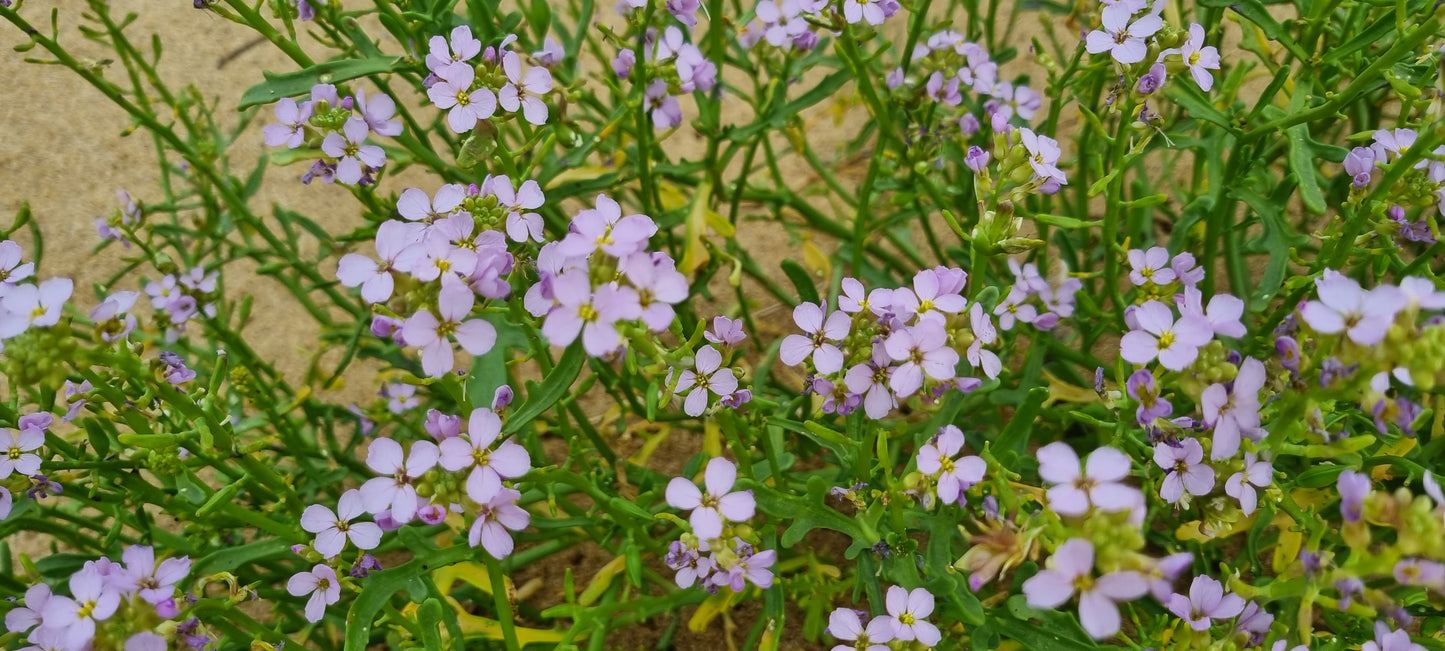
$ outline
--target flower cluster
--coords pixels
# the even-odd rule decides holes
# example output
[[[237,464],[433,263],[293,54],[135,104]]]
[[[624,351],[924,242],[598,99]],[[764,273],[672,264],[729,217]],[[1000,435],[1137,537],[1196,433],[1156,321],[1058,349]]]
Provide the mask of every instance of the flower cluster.
[[[712,592],[726,586],[735,592],[743,592],[748,582],[765,589],[773,584],[776,554],[774,550],[756,551],[755,542],[744,539],[756,535],[745,523],[755,515],[756,504],[752,491],[733,491],[737,476],[737,466],[724,458],[712,458],[704,471],[704,491],[686,477],[674,477],[666,486],[666,502],[673,508],[690,511],[688,523],[693,530],[670,544],[666,562],[676,573],[675,580],[679,587],[687,588],[699,584]]]
[[[35,272],[34,262],[22,262],[23,253],[19,244],[11,240],[0,241],[0,351],[4,350],[4,341],[21,335],[32,327],[47,328],[56,325],[61,319],[63,307],[72,294],[74,282],[67,278],[50,278],[36,284],[23,282],[31,278]]]
[[[1002,371],[1001,359],[986,346],[996,345],[997,335],[990,314],[977,303],[971,307],[962,294],[968,275],[961,269],[940,267],[917,272],[910,287],[866,289],[860,281],[845,277],[835,311],[827,313],[825,305],[803,303],[794,310],[794,321],[804,334],[791,334],[783,340],[778,359],[792,367],[807,363],[814,370],[806,389],[824,397],[824,412],[846,414],[862,407],[869,419],[885,418],[900,402],[920,394],[925,401],[936,401],[949,389],[970,390],[982,384],[978,378],[956,375],[963,350],[971,367],[992,378]]]
[[[697,46],[688,41],[684,30],[676,26],[668,26],[659,33],[650,27],[644,34],[642,52],[646,58],[639,70],[636,51],[629,49],[620,49],[612,62],[613,71],[620,78],[642,81],[650,79],[644,90],[645,108],[655,128],[661,130],[678,127],[683,119],[679,97],[695,92],[707,93],[716,88],[718,71],[716,64],[706,58]]]
[[[170,273],[146,284],[144,288],[153,308],[163,316],[167,324],[166,341],[173,344],[184,331],[187,322],[200,316],[214,317],[216,313],[215,299],[217,294],[217,281],[220,273],[214,270],[208,273],[201,267],[194,267],[186,274]],[[119,317],[123,324],[127,322],[124,315],[134,303],[135,295],[117,292],[96,308],[91,317],[99,324],[103,319],[108,322]]]
[[[594,208],[584,209],[573,217],[566,237],[543,245],[537,257],[538,281],[530,287],[523,300],[527,310],[535,317],[543,318],[541,332],[552,345],[565,346],[580,338],[588,355],[599,357],[611,355],[623,347],[631,326],[643,327],[652,332],[665,332],[675,319],[674,306],[688,296],[687,278],[677,271],[675,261],[663,251],[647,251],[648,242],[658,227],[650,217],[640,214],[623,215],[621,206],[607,195],[598,195]]]
[[[425,64],[430,72],[426,83],[428,96],[437,108],[447,112],[447,124],[456,133],[472,132],[479,122],[493,118],[498,110],[517,115],[530,124],[538,126],[547,124],[549,109],[544,99],[554,86],[550,71],[544,66],[523,67],[521,56],[508,48],[516,39],[515,35],[506,37],[499,46],[483,49],[481,41],[475,38],[468,26],[462,25],[453,29],[449,38],[438,35],[431,38]],[[470,63],[479,56],[479,64]]]
[[[294,575],[287,586],[293,596],[309,596],[306,612],[309,621],[320,621],[327,606],[340,600],[341,584],[337,571],[343,567],[341,555],[350,545],[358,550],[349,573],[358,578],[376,567],[376,560],[367,553],[381,544],[384,533],[417,521],[431,526],[445,522],[466,533],[470,546],[481,547],[494,558],[506,558],[514,549],[511,533],[527,528],[531,515],[518,504],[522,494],[511,484],[532,470],[530,453],[516,442],[501,439],[503,423],[496,410],[484,407],[472,410],[462,431],[462,418],[433,411],[429,413],[424,428],[434,439],[413,441],[408,449],[394,438],[378,437],[369,444],[365,463],[377,476],[342,494],[335,510],[320,504],[309,505],[301,517],[300,527],[316,536],[308,547],[298,547],[298,553],[317,564]],[[373,522],[357,521],[363,515],[372,515]],[[505,408],[506,401],[496,400],[494,407]],[[462,514],[461,519],[451,520],[449,514]]]
[[[275,108],[276,123],[267,125],[262,132],[267,146],[294,149],[307,145],[319,148],[321,155],[303,177],[303,184],[319,178],[326,183],[339,182],[346,185],[370,185],[376,182],[375,176],[386,163],[384,148],[366,142],[369,135],[393,137],[402,134],[402,121],[395,119],[396,105],[392,98],[382,92],[368,97],[363,89],[357,88],[354,95],[341,97],[335,85],[322,83],[313,86],[308,100],[299,103],[291,98],[281,98]]]
[[[161,633],[167,627],[178,628],[176,624],[163,622],[177,618],[184,608],[176,600],[177,586],[190,574],[191,560],[184,556],[157,561],[154,548],[134,544],[123,551],[121,564],[106,558],[88,561],[67,579],[68,595],[54,592],[49,584],[39,583],[27,589],[22,603],[5,614],[5,627],[8,632],[24,636],[34,649],[68,651],[92,648],[123,648],[129,651],[163,651],[169,645]],[[104,624],[113,620],[127,623],[125,627],[112,627]],[[203,646],[210,641],[205,636],[194,635]]]
[[[925,620],[935,609],[935,596],[924,588],[906,589],[897,585],[888,587],[885,599],[886,614],[868,618],[868,612],[839,607],[830,614],[827,632],[841,642],[848,642],[833,647],[833,651],[880,651],[889,647],[885,644],[896,640],[906,643],[915,641],[930,648],[942,641],[942,633],[936,625]]]

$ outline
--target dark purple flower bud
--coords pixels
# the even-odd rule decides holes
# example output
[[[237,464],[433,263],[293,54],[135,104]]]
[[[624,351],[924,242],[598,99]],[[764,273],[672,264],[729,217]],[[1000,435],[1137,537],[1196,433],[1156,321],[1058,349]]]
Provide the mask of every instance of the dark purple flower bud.
[[[752,400],[752,392],[748,389],[742,389],[721,398],[719,402],[723,407],[736,409]]]
[[[54,421],[53,415],[47,412],[40,412],[38,413],[28,414],[19,418],[17,422],[17,427],[22,430],[38,429],[43,431],[47,431]]]
[[[816,32],[809,30],[800,33],[793,38],[793,45],[795,49],[801,52],[811,51],[817,47],[819,43],[819,38]]]
[[[371,323],[370,329],[373,335],[383,338],[388,338],[399,339],[403,322],[399,319],[383,315],[375,315]]]
[[[308,547],[302,544],[293,544],[290,549],[295,554],[299,555],[303,553]]]
[[[1407,434],[1413,435],[1415,432],[1413,425],[1415,420],[1419,417],[1423,410],[1419,404],[1403,398],[1396,398],[1397,413],[1395,422],[1400,429]]]
[[[514,393],[511,387],[507,385],[501,385],[495,390],[492,405],[492,411],[500,411],[508,407],[514,401]]]
[[[1105,390],[1105,372],[1103,367],[1096,367],[1094,378],[1094,386],[1096,393],[1103,394]]]
[[[305,21],[315,20],[316,15],[316,11],[313,5],[307,0],[296,0],[296,4],[298,11],[298,19]]]
[[[872,546],[871,550],[874,555],[881,559],[886,559],[891,558],[892,554],[891,546],[885,541],[880,541]]]
[[[1226,356],[1226,361],[1231,364],[1237,367],[1243,362],[1243,356],[1238,351],[1230,350]]]
[[[1299,559],[1307,574],[1312,577],[1318,574],[1322,567],[1322,558],[1318,553],[1302,549],[1299,554]]]
[[[976,174],[982,174],[986,171],[992,155],[987,151],[977,146],[970,146],[964,161],[966,166]]]
[[[905,79],[905,74],[902,68],[898,67],[889,72],[885,79],[885,83],[890,90],[895,89],[901,86]]]
[[[999,519],[999,507],[997,498],[992,495],[988,495],[983,498],[982,507],[986,516],[995,520]]]
[[[1161,63],[1156,63],[1151,67],[1149,71],[1138,80],[1135,90],[1141,95],[1149,95],[1163,87],[1166,79],[1166,73],[1165,66]]]

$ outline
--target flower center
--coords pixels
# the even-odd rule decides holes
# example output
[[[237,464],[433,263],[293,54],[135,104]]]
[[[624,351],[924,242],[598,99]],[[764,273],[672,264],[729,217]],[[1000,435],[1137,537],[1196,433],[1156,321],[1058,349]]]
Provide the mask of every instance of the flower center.
[[[11,461],[15,461],[19,459],[22,455],[22,451],[17,447],[11,447],[8,452],[8,457]]]
[[[1161,334],[1158,341],[1158,347],[1161,349],[1166,349],[1173,345],[1176,338],[1172,330],[1170,331],[1166,331]]]
[[[443,338],[451,335],[456,331],[457,323],[448,321],[439,324],[436,331],[439,338]]]
[[[1199,52],[1191,53],[1188,59],[1188,64],[1191,66],[1196,65],[1200,58],[1201,58],[1201,54]]]
[[[490,448],[483,448],[481,449],[474,450],[472,455],[475,463],[479,467],[488,465],[489,462]]]
[[[1074,578],[1074,587],[1078,592],[1083,593],[1090,591],[1092,588],[1094,581],[1092,575],[1084,574]]]
[[[86,601],[80,603],[76,615],[77,619],[85,619],[90,617],[97,605],[96,601]]]
[[[458,90],[456,96],[457,103],[462,106],[468,106],[470,102],[470,98],[468,92],[464,90]]]
[[[330,580],[326,578],[318,578],[316,590],[322,592],[326,591],[330,586]]]
[[[1140,275],[1146,278],[1152,278],[1155,272],[1154,268],[1146,267],[1140,270]]]
[[[358,145],[354,143],[348,143],[344,149],[343,157],[355,157],[359,149]]]
[[[589,304],[581,306],[578,310],[578,315],[581,320],[585,322],[596,322],[600,317],[600,315],[596,309]]]
[[[946,474],[950,473],[954,470],[955,466],[954,460],[950,458],[944,458],[940,460],[940,465],[943,473]]]
[[[915,623],[916,619],[912,613],[904,613],[898,617],[898,622],[906,626],[909,626]]]

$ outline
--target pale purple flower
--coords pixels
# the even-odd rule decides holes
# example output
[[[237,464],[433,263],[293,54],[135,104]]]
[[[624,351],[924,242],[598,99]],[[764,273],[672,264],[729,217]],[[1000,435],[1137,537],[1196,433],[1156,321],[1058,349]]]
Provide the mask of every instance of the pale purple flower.
[[[23,251],[19,244],[11,240],[0,241],[0,298],[14,289],[19,282],[32,276],[34,271],[34,262],[22,262]]]
[[[825,315],[824,304],[803,303],[794,308],[793,315],[796,324],[805,334],[791,334],[784,338],[779,351],[779,360],[790,366],[796,366],[811,358],[814,366],[819,373],[830,375],[842,369],[845,358],[842,351],[834,342],[840,342],[846,338],[851,328],[851,322],[846,313],[839,311]]]
[[[713,557],[700,555],[698,548],[689,545],[680,540],[675,540],[669,544],[669,551],[665,558],[665,563],[672,569],[676,571],[675,582],[682,589],[690,588],[700,580],[706,584],[715,567]]]
[[[497,92],[497,102],[504,110],[515,113],[520,110],[527,122],[537,126],[545,125],[548,115],[548,108],[541,97],[551,91],[553,81],[550,73],[545,67],[537,66],[532,67],[522,73],[520,56],[513,52],[506,52],[501,58],[502,68],[509,82]]]
[[[79,648],[87,644],[95,635],[97,622],[105,621],[114,615],[121,602],[121,594],[108,585],[105,577],[97,567],[91,565],[76,572],[69,578],[70,597],[55,595],[46,600],[43,607],[41,628],[59,629],[64,631],[64,639],[71,648]]]
[[[6,613],[4,621],[7,630],[12,633],[24,633],[41,623],[45,604],[51,599],[52,593],[48,584],[38,583],[29,587],[25,593],[23,605],[13,608]],[[9,493],[7,489],[0,488],[0,501],[4,501]]]
[[[1220,70],[1220,56],[1216,47],[1204,45],[1205,37],[1205,31],[1202,25],[1195,23],[1190,25],[1189,32],[1189,37],[1180,50],[1171,49],[1160,53],[1161,60],[1166,54],[1179,54],[1196,82],[1203,91],[1207,92],[1212,89],[1214,80],[1209,70]]]
[[[859,280],[846,276],[841,283],[842,294],[838,298],[838,309],[849,314],[859,313],[867,310],[878,317],[892,309],[892,290],[885,288],[876,288],[870,291],[866,290]]]
[[[991,157],[989,152],[977,146],[970,146],[964,161],[966,166],[976,174],[982,174],[987,170]]]
[[[370,130],[365,120],[357,117],[348,118],[341,133],[333,132],[326,135],[321,146],[323,153],[336,160],[336,180],[343,184],[354,185],[361,181],[364,170],[380,168],[385,164],[385,152],[380,146],[363,144]]]
[[[355,95],[355,101],[356,109],[361,113],[361,117],[372,131],[378,135],[390,137],[400,135],[403,131],[402,120],[394,119],[396,108],[394,100],[388,95],[384,93],[379,93],[368,99],[363,89],[357,88]]]
[[[1203,447],[1196,438],[1188,437],[1179,442],[1177,446],[1162,441],[1155,445],[1153,459],[1156,464],[1168,471],[1160,487],[1160,496],[1167,502],[1172,504],[1178,502],[1186,492],[1195,496],[1206,496],[1213,490],[1216,476],[1214,468],[1203,463]]]
[[[1390,158],[1387,154],[1394,154],[1395,161],[1403,157],[1416,142],[1418,135],[1414,130],[1403,128],[1398,128],[1393,130],[1383,129],[1375,131],[1372,137],[1377,158],[1382,163],[1388,163]],[[1422,160],[1416,167],[1424,167],[1428,161]]]
[[[417,231],[405,223],[390,219],[379,226],[374,245],[380,263],[360,254],[346,254],[338,262],[337,278],[344,287],[361,287],[361,296],[369,303],[383,303],[391,297],[394,287],[393,271],[406,272],[415,267],[424,255],[425,251],[416,235]]]
[[[731,491],[737,479],[737,468],[732,462],[718,456],[709,461],[704,474],[705,492],[700,490],[692,481],[684,477],[674,477],[666,487],[666,502],[674,508],[691,511],[689,522],[695,535],[702,540],[711,540],[722,535],[725,522],[743,522],[752,518],[755,512],[756,504],[751,491]]]
[[[1180,371],[1192,364],[1197,357],[1199,348],[1208,343],[1214,335],[1209,322],[1200,317],[1184,315],[1176,322],[1171,309],[1162,302],[1151,300],[1138,307],[1134,314],[1139,327],[1125,334],[1121,340],[1121,355],[1125,360],[1135,364],[1146,364],[1158,357],[1161,365],[1170,370]]]
[[[1094,550],[1092,543],[1085,539],[1073,538],[1060,545],[1049,561],[1050,568],[1041,570],[1025,582],[1023,588],[1029,607],[1053,610],[1064,604],[1077,592],[1079,596],[1079,620],[1088,634],[1095,639],[1104,639],[1118,632],[1121,622],[1117,604],[1139,598],[1148,592],[1147,582],[1139,573],[1131,571],[1112,572],[1096,578],[1093,576]]]
[[[510,178],[504,176],[492,177],[491,189],[500,206],[509,208],[506,225],[506,232],[513,241],[524,242],[530,239],[540,242],[545,241],[541,216],[531,211],[538,209],[545,203],[545,196],[536,180],[526,180],[514,191]]]
[[[521,531],[530,524],[530,514],[516,503],[521,499],[521,493],[515,489],[503,488],[494,495],[489,502],[482,504],[476,518],[469,531],[468,541],[471,547],[482,546],[493,558],[500,559],[510,555],[514,548],[514,542],[509,531]]]
[[[1040,478],[1053,485],[1047,492],[1048,506],[1058,513],[1068,516],[1083,515],[1092,506],[1103,511],[1114,512],[1132,509],[1135,505],[1137,490],[1120,482],[1130,471],[1131,463],[1127,455],[1112,447],[1100,447],[1090,454],[1082,470],[1077,454],[1065,442],[1054,442],[1037,450]]]
[[[314,623],[320,621],[324,616],[326,607],[340,601],[341,589],[339,578],[331,567],[318,563],[309,571],[299,572],[288,579],[287,590],[293,597],[310,596],[304,610],[307,620]]]
[[[91,311],[90,317],[96,324],[102,340],[108,343],[113,343],[125,338],[137,325],[136,317],[132,314],[127,313],[139,296],[139,292],[122,290],[112,293]]]
[[[1348,523],[1358,522],[1362,516],[1364,499],[1372,492],[1372,483],[1368,475],[1347,468],[1337,477],[1337,490],[1341,498],[1340,509],[1343,519]],[[1427,473],[1425,477],[1427,487],[1435,480]]]
[[[1020,139],[1028,154],[1028,161],[1036,176],[1041,179],[1056,181],[1061,184],[1067,182],[1065,173],[1056,165],[1062,152],[1056,140],[1047,136],[1038,134],[1027,128],[1019,128],[1018,132]]]
[[[887,613],[876,618],[891,623],[895,639],[906,641],[917,641],[928,647],[936,645],[941,639],[941,632],[935,625],[924,620],[934,611],[935,601],[934,596],[925,588],[916,588],[911,591],[896,585],[890,586],[885,598]]]
[[[646,89],[644,100],[649,114],[656,129],[670,129],[681,125],[683,117],[680,104],[677,98],[668,94],[667,83],[661,79],[654,79]]]
[[[1131,267],[1130,280],[1135,286],[1142,286],[1152,282],[1158,285],[1166,285],[1174,281],[1176,277],[1173,269],[1169,267],[1170,257],[1168,251],[1163,247],[1153,247],[1147,250],[1135,249],[1128,251],[1128,260]]]
[[[1425,651],[1425,646],[1413,643],[1407,630],[1399,630],[1391,631],[1386,623],[1382,621],[1377,621],[1374,628],[1375,632],[1375,640],[1363,642],[1360,651]]]
[[[1086,38],[1086,50],[1093,55],[1107,52],[1120,64],[1133,64],[1142,61],[1148,53],[1148,39],[1163,28],[1163,21],[1158,15],[1150,13],[1130,23],[1130,16],[1119,12],[1104,11],[1102,18],[1102,29],[1090,32]]]
[[[1167,418],[1172,412],[1172,405],[1165,399],[1160,396],[1155,377],[1152,372],[1147,369],[1138,369],[1128,379],[1126,383],[1127,395],[1139,402],[1136,412],[1136,419],[1142,425],[1147,425],[1160,418]]]
[[[894,369],[890,379],[890,387],[899,398],[908,397],[922,387],[926,377],[939,381],[953,379],[959,358],[957,351],[948,346],[948,335],[940,320],[924,320],[913,327],[896,330],[884,341],[884,349],[892,360],[901,363]],[[838,368],[841,368],[842,358],[840,352]]]
[[[476,71],[466,63],[452,63],[435,72],[439,80],[427,90],[428,96],[438,108],[448,112],[448,124],[453,131],[460,134],[471,131],[477,122],[492,117],[497,109],[498,99],[491,89],[484,87],[472,89]]]
[[[415,516],[418,504],[417,493],[413,483],[438,463],[439,451],[437,445],[429,441],[418,441],[413,443],[409,454],[404,457],[401,445],[388,437],[373,440],[367,451],[366,465],[381,476],[370,479],[361,486],[360,491],[364,506],[369,513],[378,514],[389,511],[392,519],[401,524],[408,522]]]
[[[1193,559],[1193,554],[1189,552],[1179,552],[1157,560],[1152,567],[1144,575],[1149,585],[1149,591],[1154,598],[1161,603],[1166,603],[1173,592],[1173,583],[1181,574],[1191,566]]]
[[[611,62],[611,66],[614,73],[618,78],[625,79],[629,77],[631,71],[636,63],[636,55],[634,51],[629,49],[621,49]]]
[[[1239,500],[1243,514],[1247,516],[1253,513],[1257,505],[1257,494],[1256,487],[1264,488],[1270,485],[1273,474],[1272,462],[1266,460],[1258,459],[1256,454],[1247,452],[1244,458],[1244,470],[1233,474],[1225,483],[1225,493]]]
[[[566,54],[561,44],[555,41],[552,37],[546,36],[541,49],[531,54],[536,59],[538,63],[544,66],[551,67],[561,63],[565,58]]]
[[[39,470],[43,458],[34,452],[45,444],[45,430],[35,428],[22,429],[17,433],[7,428],[0,428],[0,479],[8,478],[13,472],[25,476],[34,476]]]
[[[1409,558],[1398,561],[1393,570],[1393,574],[1397,582],[1403,585],[1422,586],[1438,591],[1445,591],[1445,564],[1424,559]]]
[[[450,340],[455,339],[470,355],[479,356],[491,350],[496,340],[496,330],[492,324],[480,318],[463,321],[470,313],[476,297],[471,289],[454,276],[449,274],[442,277],[436,315],[424,308],[408,319],[403,328],[403,335],[409,345],[421,347],[423,370],[431,377],[441,377],[453,369],[454,361]]]
[[[450,216],[457,212],[466,196],[465,188],[459,184],[445,184],[437,190],[434,197],[429,198],[426,192],[418,188],[406,188],[398,198],[397,209],[402,218],[412,221],[422,221],[430,223],[442,218]]]
[[[833,647],[831,651],[888,651],[889,647],[885,644],[895,638],[893,620],[883,617],[872,618],[865,627],[857,611],[847,608],[836,608],[830,615],[826,632],[841,642],[849,642],[849,644],[839,644]]]
[[[569,234],[561,241],[559,252],[568,257],[586,257],[599,249],[610,256],[621,259],[644,249],[648,241],[657,231],[656,223],[648,216],[640,214],[622,215],[622,208],[616,201],[604,194],[598,194],[595,209],[583,209],[572,220]]]
[[[134,591],[145,601],[153,605],[160,606],[174,597],[177,584],[189,574],[191,567],[191,560],[184,556],[164,559],[157,563],[153,547],[141,545],[132,545],[125,550],[122,556],[125,566],[122,571],[109,577],[113,585],[128,593]]]
[[[663,252],[640,252],[623,259],[619,267],[636,290],[641,320],[654,332],[664,332],[674,322],[676,314],[673,306],[686,300],[689,295],[688,278],[676,270],[675,262]]]
[[[287,97],[279,100],[274,109],[275,115],[279,123],[269,124],[263,127],[263,138],[266,145],[274,147],[284,145],[292,150],[305,143],[305,128],[312,112],[312,102],[305,102],[299,105],[294,99]]]
[[[1260,427],[1261,421],[1259,411],[1261,407],[1258,396],[1266,381],[1266,373],[1263,363],[1252,357],[1243,360],[1232,386],[1227,392],[1224,384],[1213,384],[1206,388],[1201,396],[1201,403],[1204,424],[1214,429],[1211,453],[1211,459],[1220,460],[1232,457],[1239,448],[1242,435],[1254,440],[1262,439],[1265,433]]]
[[[1346,172],[1353,178],[1352,185],[1356,188],[1363,188],[1369,184],[1374,169],[1377,156],[1375,150],[1367,147],[1355,147],[1344,157],[1343,166]]]
[[[743,319],[731,319],[725,316],[715,316],[712,322],[712,328],[704,332],[704,338],[710,342],[730,347],[735,347],[748,337],[743,329],[744,325]]]
[[[868,417],[875,420],[885,417],[897,404],[893,391],[889,387],[889,378],[891,371],[891,360],[882,343],[875,342],[868,362],[852,366],[845,375],[844,382],[849,392],[863,397],[862,404]]]
[[[957,314],[967,308],[968,302],[961,294],[962,285],[955,287],[955,283],[950,283],[948,287],[943,287],[943,281],[937,269],[924,269],[914,275],[911,286],[894,290],[891,295],[891,308],[900,318],[907,320],[914,316],[923,317],[934,313]]]
[[[1199,575],[1192,581],[1188,596],[1176,593],[1171,596],[1167,604],[1170,611],[1188,623],[1194,631],[1204,631],[1209,629],[1214,619],[1229,619],[1241,614],[1245,604],[1244,599],[1234,594],[1225,594],[1223,585],[1217,580],[1206,575]]]
[[[770,550],[753,553],[750,546],[740,541],[736,551],[737,561],[726,570],[714,572],[707,584],[719,588],[725,586],[736,592],[742,592],[748,582],[765,589],[771,587],[774,579],[772,568],[776,563],[776,551]]]
[[[576,269],[564,273],[554,278],[550,285],[557,303],[548,313],[541,329],[550,344],[561,346],[567,346],[581,334],[584,348],[589,355],[596,357],[606,356],[621,347],[622,342],[615,325],[618,321],[637,318],[642,310],[635,290],[613,284],[604,285],[592,291],[586,270]]]
[[[64,304],[71,296],[73,289],[73,280],[58,277],[44,280],[38,286],[30,284],[17,286],[0,299],[0,340],[16,336],[31,327],[45,327],[54,326],[59,322]]]
[[[1355,280],[1327,269],[1323,276],[1315,282],[1320,300],[1307,302],[1300,311],[1300,316],[1314,331],[1324,334],[1346,333],[1350,340],[1362,346],[1373,346],[1384,338],[1397,313],[1406,307],[1406,296],[1396,286],[1382,285],[1365,292]]]
[[[845,0],[843,7],[844,17],[849,24],[856,24],[860,22],[866,22],[870,25],[876,26],[882,24],[887,17],[881,0]]]
[[[680,22],[691,27],[697,25],[697,20],[695,16],[696,11],[700,8],[701,4],[700,0],[667,0],[665,6],[668,12],[672,15]]]
[[[674,394],[687,393],[684,403],[684,411],[688,416],[699,417],[707,407],[709,391],[721,397],[725,397],[734,393],[738,387],[737,379],[732,368],[721,366],[721,354],[712,346],[704,346],[696,352],[694,368],[681,371]]]
[[[977,369],[982,369],[987,377],[996,379],[1002,370],[1002,364],[998,354],[983,347],[993,343],[997,340],[997,333],[990,318],[979,303],[974,303],[970,308],[970,323],[974,336],[974,340],[966,351],[966,355],[970,364]]]
[[[312,504],[305,509],[299,521],[303,529],[317,535],[312,547],[325,558],[330,559],[342,551],[349,539],[358,549],[367,550],[374,549],[380,542],[382,531],[377,524],[369,522],[350,522],[366,512],[360,491],[352,489],[345,492],[339,499],[336,512],[321,504]]]
[[[472,411],[468,421],[468,432],[467,436],[447,438],[440,443],[438,463],[446,470],[455,473],[472,467],[466,482],[467,495],[478,504],[488,503],[503,487],[502,479],[514,479],[525,475],[531,469],[529,452],[513,441],[503,441],[494,450],[492,446],[500,435],[502,424],[496,413],[486,408],[477,408]]]
[[[917,457],[917,469],[927,475],[936,476],[938,497],[942,504],[965,503],[964,493],[975,484],[983,480],[987,467],[986,463],[978,456],[971,455],[955,458],[965,445],[965,435],[955,426],[950,424],[943,427],[934,439],[920,448]]]
[[[13,497],[9,489],[0,486],[0,522],[9,517],[13,507]]]
[[[1162,63],[1155,63],[1150,68],[1148,72],[1140,77],[1135,87],[1135,92],[1141,95],[1149,95],[1157,91],[1164,86],[1167,80],[1167,67]]]
[[[425,58],[426,65],[432,73],[438,73],[452,63],[468,61],[482,51],[482,42],[475,38],[468,25],[461,25],[454,28],[450,33],[450,39],[437,35],[432,36],[429,41],[429,53]]]
[[[1194,287],[1186,287],[1181,295],[1183,297],[1179,305],[1181,315],[1201,318],[1208,322],[1214,334],[1237,338],[1243,337],[1248,333],[1241,320],[1245,304],[1243,300],[1230,294],[1217,294],[1211,298],[1207,306],[1203,304],[1202,293]]]

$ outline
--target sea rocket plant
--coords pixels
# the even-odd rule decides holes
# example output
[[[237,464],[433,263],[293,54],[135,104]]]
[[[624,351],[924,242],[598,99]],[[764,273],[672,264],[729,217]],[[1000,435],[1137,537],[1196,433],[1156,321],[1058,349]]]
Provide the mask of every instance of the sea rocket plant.
[[[72,182],[65,195],[94,204],[96,257],[55,239],[42,156],[11,174],[15,190],[40,190],[0,232],[0,533],[5,646],[32,649],[526,648],[623,639],[664,647],[685,613],[693,646],[907,648],[1426,648],[1438,643],[1445,584],[1445,494],[1438,485],[1445,333],[1437,244],[1445,205],[1441,15],[1430,3],[1295,6],[1296,21],[1263,10],[1112,0],[1080,4],[1024,41],[1013,26],[1035,8],[1016,6],[1006,21],[956,2],[913,6],[889,0],[764,0],[742,8],[704,0],[344,6],[337,2],[196,2],[166,19],[217,40],[249,28],[292,69],[225,68],[241,86],[172,87],[160,44],[133,42],[134,21],[98,1],[37,26],[28,3],[0,1],[0,22],[16,27],[17,49],[97,88],[157,150],[157,186],[134,195]],[[294,176],[338,187],[276,187],[268,168],[300,165]],[[69,50],[73,21],[102,54]],[[316,215],[290,196],[301,189],[325,204]],[[22,111],[21,136],[51,115]]]

